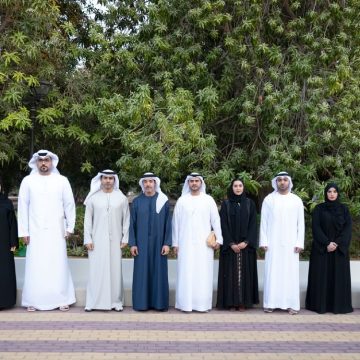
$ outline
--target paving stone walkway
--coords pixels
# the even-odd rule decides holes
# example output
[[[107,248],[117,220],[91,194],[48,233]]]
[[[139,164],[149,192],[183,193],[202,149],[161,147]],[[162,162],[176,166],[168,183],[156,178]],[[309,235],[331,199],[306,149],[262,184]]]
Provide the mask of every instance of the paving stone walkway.
[[[320,359],[349,360],[360,359],[360,309],[349,315],[317,314],[304,310],[295,316],[291,316],[281,310],[268,315],[258,308],[241,312],[234,312],[213,310],[208,313],[182,313],[172,308],[167,312],[136,312],[127,307],[122,313],[95,311],[86,314],[82,308],[72,307],[68,313],[54,311],[29,313],[21,308],[0,311],[0,359],[32,359],[36,360],[51,359],[169,359],[295,359]]]

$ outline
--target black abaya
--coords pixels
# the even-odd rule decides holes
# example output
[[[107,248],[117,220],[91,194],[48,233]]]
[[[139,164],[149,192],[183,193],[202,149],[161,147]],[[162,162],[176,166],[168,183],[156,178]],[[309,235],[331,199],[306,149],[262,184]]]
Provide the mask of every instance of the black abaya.
[[[14,258],[13,252],[9,249],[14,246],[18,247],[18,240],[17,223],[12,202],[4,195],[0,193],[0,309],[14,306],[16,302],[16,280]]]
[[[317,206],[314,211],[312,220],[313,240],[309,268],[308,285],[306,299],[306,309],[321,313],[331,312],[337,314],[353,312],[351,298],[351,282],[349,253],[348,251],[351,239],[351,218],[347,207],[341,203],[337,203],[336,211],[325,202]],[[338,245],[335,251],[331,252],[326,251],[330,242],[334,242]]]
[[[225,200],[222,204],[220,214],[222,231],[224,242],[220,250],[217,301],[217,308],[222,309],[226,309],[243,306],[247,308],[259,303],[258,288],[257,265],[257,257],[256,253],[257,243],[257,235],[256,210],[254,202],[244,196],[244,200],[240,203],[233,201]],[[247,247],[236,254],[231,247],[232,244],[238,244],[244,241],[248,243]],[[240,208],[246,206],[246,211],[241,211]]]

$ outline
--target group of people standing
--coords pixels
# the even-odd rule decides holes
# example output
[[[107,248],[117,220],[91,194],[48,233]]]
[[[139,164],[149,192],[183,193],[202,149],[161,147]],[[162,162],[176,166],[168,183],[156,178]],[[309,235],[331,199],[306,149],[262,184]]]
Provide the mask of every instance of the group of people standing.
[[[223,202],[219,213],[214,199],[206,193],[204,178],[199,173],[191,173],[185,180],[181,196],[177,202],[172,217],[168,198],[161,190],[159,177],[152,173],[145,173],[139,181],[142,193],[134,199],[130,211],[126,196],[120,191],[118,175],[110,169],[99,172],[92,180],[89,193],[85,200],[84,241],[89,257],[89,273],[85,311],[108,310],[122,311],[124,300],[121,260],[123,248],[129,245],[134,261],[132,296],[133,308],[138,311],[153,309],[165,312],[169,306],[169,292],[167,255],[172,247],[177,257],[176,308],[182,311],[208,311],[212,309],[214,250],[220,249],[217,300],[217,308],[243,310],[259,303],[257,265],[257,251],[258,243],[256,206],[253,201],[247,197],[242,179],[234,179],[228,188],[227,197]],[[18,245],[18,235],[23,238],[27,248],[22,304],[29,311],[59,309],[66,312],[75,301],[75,293],[66,255],[66,238],[74,231],[75,217],[75,204],[69,181],[57,171],[58,156],[49,151],[40,149],[30,161],[31,174],[24,178],[20,187],[18,205],[19,235],[13,205],[2,192],[0,196],[0,227],[5,241],[1,241],[1,265],[9,276],[0,275],[0,308],[14,306],[16,299],[16,284],[13,252]],[[260,229],[260,245],[265,251],[264,294],[264,312],[271,312],[275,309],[283,309],[294,315],[300,310],[299,277],[299,254],[304,247],[304,209],[301,199],[291,192],[292,182],[288,173],[281,172],[271,181],[274,191],[265,198],[262,206]],[[313,238],[306,303],[306,308],[318,312],[348,313],[352,311],[350,269],[348,249],[351,237],[351,219],[347,207],[339,201],[339,190],[336,184],[329,184],[325,190],[325,202],[316,207],[313,214]]]

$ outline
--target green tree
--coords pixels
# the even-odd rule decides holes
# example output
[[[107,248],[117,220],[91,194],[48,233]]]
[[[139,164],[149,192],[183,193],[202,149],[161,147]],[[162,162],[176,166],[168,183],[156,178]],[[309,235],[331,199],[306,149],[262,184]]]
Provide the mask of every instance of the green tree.
[[[123,189],[135,188],[139,176],[143,171],[154,170],[163,178],[166,192],[179,194],[179,185],[188,171],[197,170],[205,174],[209,187],[217,198],[221,198],[230,179],[238,173],[243,176],[249,189],[254,193],[260,190],[259,199],[269,190],[269,181],[278,170],[287,170],[293,175],[297,192],[312,207],[317,201],[325,182],[331,179],[338,182],[354,214],[360,212],[359,172],[360,166],[359,77],[359,16],[360,4],[356,1],[261,1],[229,0],[190,1],[178,0],[136,1],[102,0],[100,9],[85,7],[86,2],[66,1],[48,2],[38,0],[31,2],[0,0],[2,5],[0,83],[1,88],[0,161],[10,164],[20,159],[24,165],[26,157],[23,145],[31,125],[28,112],[22,102],[29,88],[42,79],[53,81],[54,87],[37,118],[42,138],[38,143],[50,146],[60,154],[62,166],[78,189],[88,186],[88,178],[100,168],[109,167],[120,170]]]
[[[61,154],[69,154],[75,143],[84,142],[83,133],[76,128],[68,117],[69,108],[73,101],[73,96],[68,81],[69,77],[75,70],[80,58],[81,48],[86,42],[87,19],[81,6],[81,2],[46,0],[23,1],[19,0],[0,0],[0,163],[7,176],[17,182],[26,166],[29,157],[31,128],[35,133],[35,149],[47,147],[57,147],[57,152]],[[51,83],[51,91],[38,107],[33,122],[31,118],[31,102],[36,101],[30,96],[43,80]]]
[[[108,87],[100,104],[102,108],[99,119],[102,127],[110,128],[121,144],[123,153],[116,163],[122,170],[125,181],[133,182],[140,172],[152,168],[166,177],[168,190],[177,189],[175,185],[189,169],[199,169],[207,175],[214,193],[220,197],[224,192],[224,187],[235,174],[241,172],[250,180],[259,182],[265,191],[274,172],[284,169],[290,171],[294,177],[298,193],[311,204],[313,196],[319,194],[324,183],[330,179],[336,180],[344,191],[354,212],[359,212],[359,109],[359,4],[355,1],[312,2],[262,1],[173,1],[131,2],[106,1],[109,10],[103,14],[101,26],[97,25],[91,57],[92,74],[105,81]],[[129,21],[136,25],[129,28]]]

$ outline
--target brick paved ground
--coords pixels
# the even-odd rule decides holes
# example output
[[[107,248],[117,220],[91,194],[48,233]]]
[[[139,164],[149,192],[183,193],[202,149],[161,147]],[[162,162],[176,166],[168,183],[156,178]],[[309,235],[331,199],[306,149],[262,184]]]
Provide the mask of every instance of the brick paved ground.
[[[259,309],[248,310],[244,313],[212,310],[208,313],[182,313],[173,309],[168,312],[135,312],[130,308],[126,308],[122,313],[110,312],[97,312],[85,313],[82,308],[72,308],[67,314],[56,311],[27,313],[22,307],[0,312],[0,359],[32,359],[36,360],[51,359],[148,359],[268,359],[272,360],[295,359],[317,359],[360,360],[360,309],[349,315],[319,315],[303,310],[299,315],[291,316],[284,312],[279,311],[272,314],[265,314]]]

